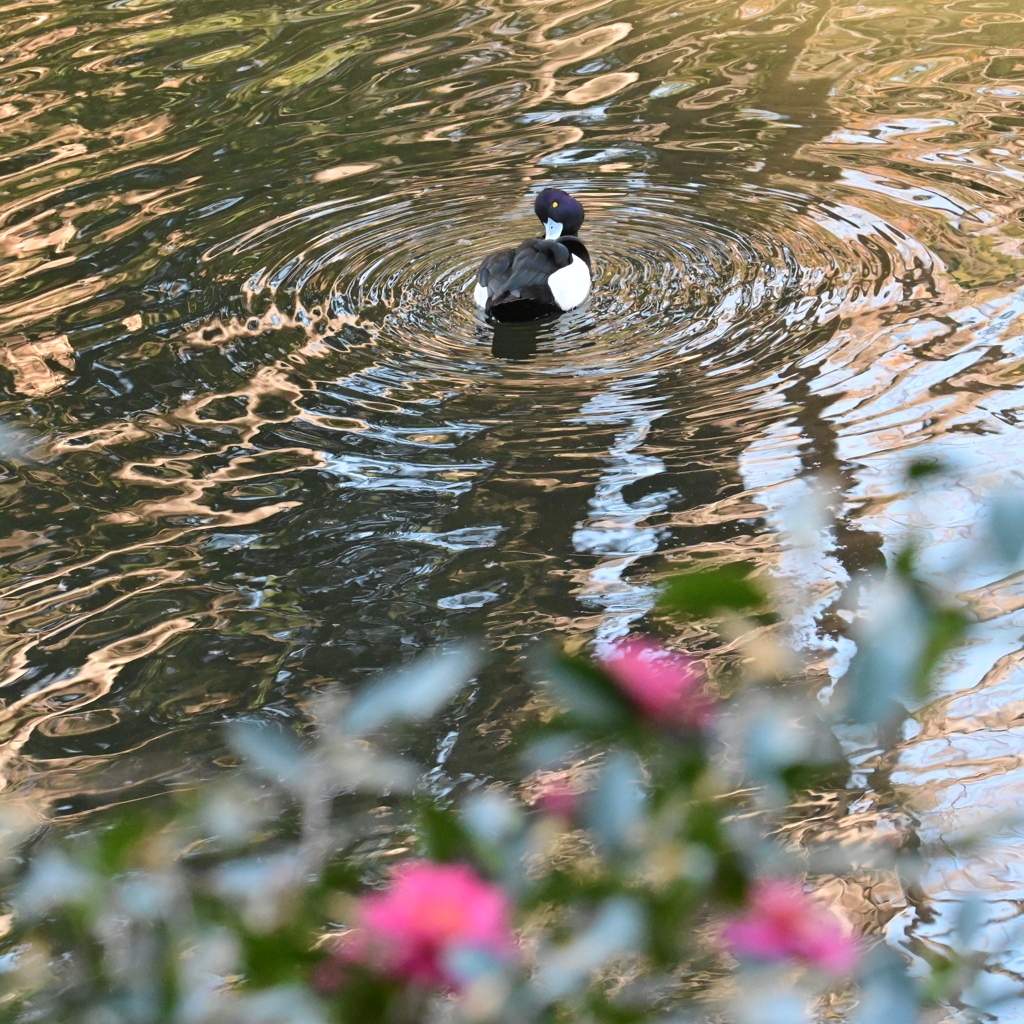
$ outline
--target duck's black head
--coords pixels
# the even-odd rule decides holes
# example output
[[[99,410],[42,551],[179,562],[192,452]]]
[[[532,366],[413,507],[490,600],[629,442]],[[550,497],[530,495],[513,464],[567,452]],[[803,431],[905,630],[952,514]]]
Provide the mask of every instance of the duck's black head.
[[[535,201],[535,212],[545,229],[546,238],[557,238],[563,235],[577,235],[583,223],[585,215],[582,205],[575,199],[565,192],[555,188],[547,188],[540,192]]]

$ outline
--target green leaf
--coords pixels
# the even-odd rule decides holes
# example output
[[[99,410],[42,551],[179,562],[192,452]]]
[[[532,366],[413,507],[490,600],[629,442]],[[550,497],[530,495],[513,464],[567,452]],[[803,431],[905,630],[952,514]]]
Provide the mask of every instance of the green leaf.
[[[912,681],[912,692],[919,698],[926,697],[930,691],[932,673],[944,654],[962,640],[971,621],[966,613],[961,609],[952,607],[932,607],[930,613],[924,648],[921,654],[916,673]]]
[[[669,580],[663,590],[660,606],[667,611],[687,616],[704,617],[716,615],[724,611],[745,612],[762,610],[766,604],[766,593],[757,581],[750,578],[756,566],[748,562],[738,562],[679,575]]]
[[[619,891],[619,883],[609,875],[580,872],[578,864],[568,868],[555,867],[539,878],[520,903],[520,909],[529,910],[542,906],[567,907],[574,904],[599,901]]]
[[[715,868],[712,884],[712,891],[716,898],[729,905],[739,905],[746,895],[747,877],[742,858],[729,842],[722,826],[722,817],[731,811],[728,805],[712,800],[704,800],[692,805],[688,821],[688,837],[691,841],[705,845],[715,858]]]
[[[115,875],[125,870],[131,853],[151,824],[148,815],[141,811],[132,810],[121,812],[112,826],[99,832],[97,847],[97,866],[106,875]]]
[[[471,860],[474,847],[473,841],[456,811],[439,806],[433,799],[423,798],[417,803],[416,824],[425,855],[432,860],[444,862]]]
[[[916,582],[915,573],[917,565],[917,551],[915,545],[909,544],[898,551],[895,556],[893,564],[893,571],[898,575],[906,579],[912,583]]]
[[[324,890],[330,892],[349,892],[355,890],[359,885],[362,879],[362,870],[359,864],[350,859],[336,859],[331,861],[324,867],[321,877],[321,884]]]
[[[906,471],[907,482],[916,482],[942,474],[946,468],[945,464],[936,458],[923,458],[911,462]]]
[[[419,1019],[424,1009],[422,1002],[427,998],[426,994],[381,977],[355,964],[347,964],[344,969],[343,984],[334,1002],[334,1012],[329,1019],[333,1021],[360,1022],[358,1024],[376,1024],[380,1022],[413,1021]]]
[[[652,957],[657,967],[663,970],[671,970],[678,962],[687,943],[693,935],[682,925],[697,912],[701,894],[688,880],[678,879],[658,893],[648,895],[647,906],[648,933],[646,937],[648,955]]]
[[[252,985],[258,988],[298,981],[323,956],[313,948],[312,935],[304,930],[283,929],[260,935],[245,930],[241,936],[246,976]]]
[[[558,652],[542,656],[539,668],[555,701],[571,712],[583,725],[600,730],[624,729],[636,719],[636,712],[629,700],[606,674],[587,660]]]
[[[746,900],[748,885],[747,874],[742,859],[736,851],[729,850],[720,854],[717,860],[713,882],[713,890],[716,897],[724,904],[735,906],[741,906]]]
[[[837,759],[835,761],[823,763],[806,763],[802,762],[791,764],[779,772],[779,777],[790,791],[804,791],[812,789],[841,789],[844,778],[849,775],[849,766],[845,760]]]
[[[933,593],[917,577],[917,550],[912,546],[908,546],[897,554],[894,569],[907,583],[925,618],[924,633],[915,673],[910,680],[910,693],[919,698],[926,697],[930,691],[932,673],[944,654],[962,640],[972,620],[963,608],[940,604]]]
[[[719,810],[718,805],[712,801],[705,800],[694,804],[690,809],[688,821],[688,833],[692,841],[703,844],[716,853],[722,847],[722,835]]]

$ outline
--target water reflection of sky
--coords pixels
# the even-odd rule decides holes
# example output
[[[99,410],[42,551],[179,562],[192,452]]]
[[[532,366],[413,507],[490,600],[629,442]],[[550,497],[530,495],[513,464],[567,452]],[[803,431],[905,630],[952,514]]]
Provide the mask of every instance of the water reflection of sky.
[[[928,844],[990,826],[997,834],[977,850],[936,860],[921,879],[935,917],[922,919],[915,906],[907,905],[886,927],[891,940],[911,949],[922,936],[939,945],[957,946],[964,901],[985,898],[973,946],[991,953],[995,962],[970,993],[975,1001],[1000,1000],[993,1008],[998,1020],[1022,1020],[1019,1004],[1020,964],[1012,951],[1022,936],[1016,908],[1024,894],[1018,816],[1024,764],[1024,734],[1020,730],[1024,619],[1020,576],[994,557],[988,540],[992,501],[1015,487],[1024,493],[1021,463],[1024,447],[1016,422],[1003,414],[1020,403],[1013,390],[995,383],[1018,375],[1024,292],[1011,290],[980,305],[966,305],[937,320],[890,324],[869,342],[886,356],[864,370],[855,359],[842,359],[844,338],[835,336],[812,389],[837,398],[820,415],[829,421],[835,441],[834,461],[848,468],[849,483],[839,496],[848,521],[859,530],[877,533],[889,558],[910,540],[918,547],[921,572],[970,605],[978,618],[968,641],[947,660],[933,699],[903,726],[904,739],[893,753],[850,748],[862,765],[885,755],[892,783],[909,799],[915,833]],[[782,424],[751,444],[740,458],[747,486],[783,539],[776,574],[804,598],[796,601],[795,636],[808,653],[829,652],[833,678],[847,665],[855,645],[814,631],[814,622],[851,582],[836,553],[837,539],[833,530],[799,522],[814,502],[812,481],[797,478],[808,437],[792,424]],[[942,475],[915,487],[907,484],[906,469],[916,459],[936,460],[946,468]],[[944,339],[943,359],[921,363],[909,353],[936,337]],[[970,372],[997,385],[980,395],[953,387]]]
[[[630,567],[644,556],[657,552],[660,537],[658,528],[647,523],[652,515],[666,509],[672,493],[652,492],[633,502],[626,500],[624,488],[665,471],[662,459],[642,451],[652,424],[663,411],[657,391],[658,375],[653,374],[634,377],[587,401],[576,420],[580,425],[612,424],[618,431],[608,453],[608,466],[599,479],[589,503],[590,514],[572,533],[574,551],[600,556],[598,563],[585,573],[577,596],[584,606],[600,609],[604,613],[594,635],[598,644],[606,644],[627,635],[654,603],[655,595],[652,586],[624,578]]]

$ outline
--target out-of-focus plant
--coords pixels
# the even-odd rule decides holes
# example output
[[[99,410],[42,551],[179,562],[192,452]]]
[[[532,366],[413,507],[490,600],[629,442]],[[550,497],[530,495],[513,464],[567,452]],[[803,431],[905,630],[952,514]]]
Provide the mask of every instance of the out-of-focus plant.
[[[930,977],[909,978],[905,959],[877,936],[863,935],[814,894],[809,876],[868,872],[911,885],[928,850],[796,844],[788,829],[809,789],[845,786],[850,770],[832,727],[845,722],[881,735],[922,701],[942,654],[969,629],[965,610],[918,579],[910,549],[866,587],[853,665],[827,708],[774,679],[781,665],[797,666],[764,582],[749,565],[713,566],[666,581],[659,615],[717,620],[729,641],[712,658],[676,651],[650,637],[635,636],[588,658],[543,648],[532,663],[547,706],[524,740],[520,786],[485,785],[438,797],[417,765],[395,752],[398,737],[439,711],[479,671],[483,655],[470,645],[436,651],[349,697],[334,693],[312,704],[306,724],[289,729],[240,720],[228,732],[240,769],[170,806],[124,811],[101,827],[61,841],[11,810],[0,824],[8,851],[6,956],[0,961],[0,1019],[15,1022],[106,1024],[399,1024],[443,1020],[518,1024],[705,1020],[717,1015],[740,1024],[797,1024],[831,991],[858,1024],[912,1021],[922,1001],[956,998],[984,962],[969,946],[932,961]],[[1015,533],[987,549],[1020,554]],[[997,532],[1008,502],[1002,498],[992,519]]]

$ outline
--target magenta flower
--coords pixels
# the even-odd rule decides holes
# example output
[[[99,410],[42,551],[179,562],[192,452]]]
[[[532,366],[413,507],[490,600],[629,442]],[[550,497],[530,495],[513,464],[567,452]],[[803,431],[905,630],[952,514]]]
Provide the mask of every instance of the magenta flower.
[[[648,638],[636,638],[619,643],[601,659],[602,667],[645,717],[660,726],[699,729],[708,725],[714,714],[714,703],[704,690],[702,669],[697,661],[686,656],[670,652],[657,642]]]
[[[356,933],[336,955],[350,962],[357,958],[374,969],[424,986],[456,990],[460,983],[450,972],[448,958],[453,951],[467,948],[486,952],[500,958],[509,958],[516,946],[510,923],[510,903],[503,889],[480,878],[470,866],[411,860],[396,869],[388,889],[365,896],[359,902]]]
[[[766,960],[791,959],[832,974],[846,973],[854,966],[859,954],[859,944],[856,938],[845,931],[839,918],[830,910],[808,895],[799,883],[783,879],[767,879],[754,884],[747,910],[731,919],[725,928],[724,939],[737,956]]]

